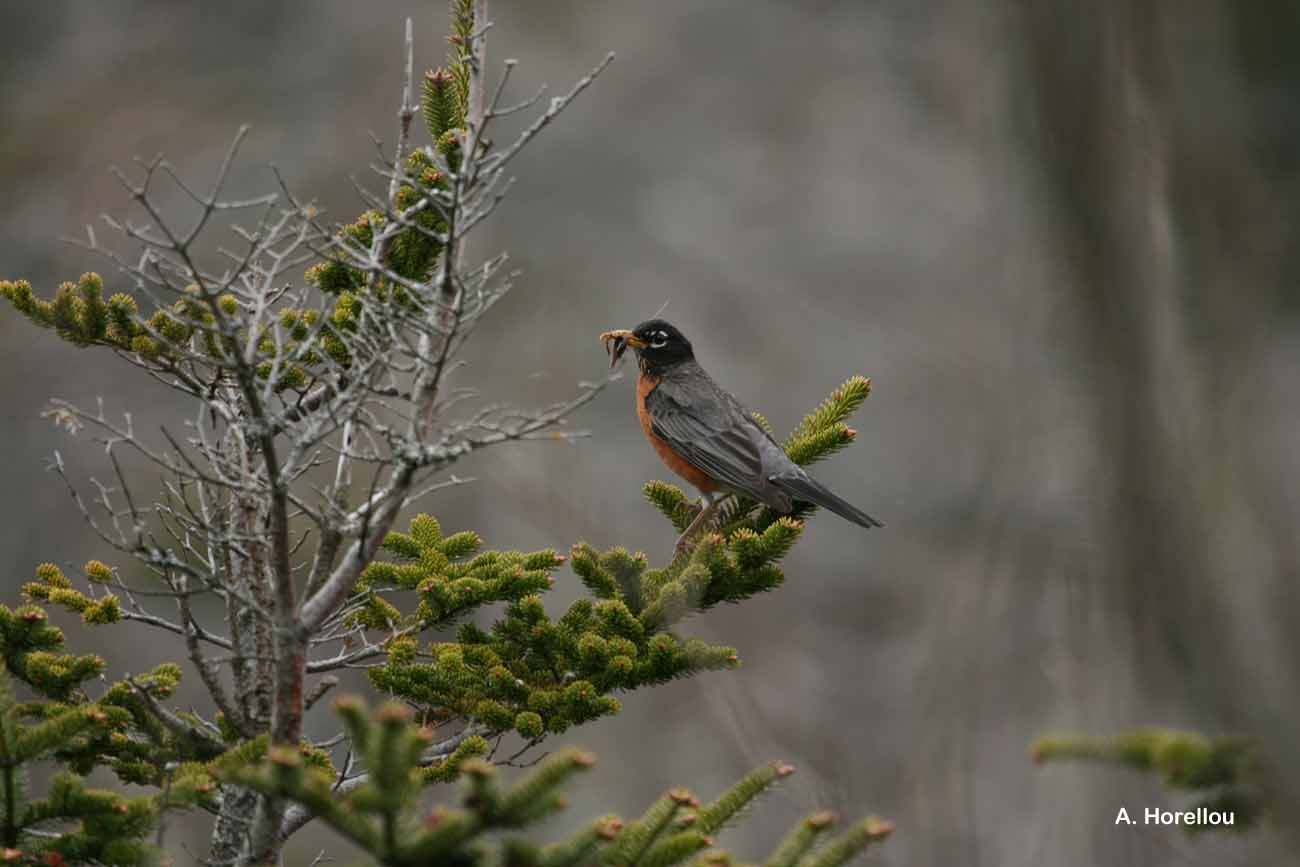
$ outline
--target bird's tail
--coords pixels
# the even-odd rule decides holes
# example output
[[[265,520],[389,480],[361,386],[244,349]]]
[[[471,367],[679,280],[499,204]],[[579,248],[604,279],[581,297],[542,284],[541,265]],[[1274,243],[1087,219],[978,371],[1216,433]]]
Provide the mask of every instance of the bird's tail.
[[[771,477],[770,481],[793,498],[823,507],[860,526],[867,528],[885,526],[882,522],[844,500],[804,473],[797,475],[783,475]]]

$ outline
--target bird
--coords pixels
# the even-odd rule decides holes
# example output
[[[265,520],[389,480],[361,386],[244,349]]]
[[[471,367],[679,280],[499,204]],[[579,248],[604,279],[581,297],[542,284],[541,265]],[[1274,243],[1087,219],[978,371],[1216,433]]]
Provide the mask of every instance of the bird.
[[[707,524],[722,501],[729,493],[749,498],[787,515],[801,502],[823,507],[864,528],[883,527],[883,523],[830,491],[789,458],[781,446],[734,396],[717,384],[696,360],[692,344],[676,326],[656,317],[629,329],[609,330],[599,334],[614,368],[629,347],[636,353],[639,370],[636,388],[637,415],[644,433],[656,453],[673,472],[700,491],[701,509],[676,541],[676,554],[689,550],[691,536]]]

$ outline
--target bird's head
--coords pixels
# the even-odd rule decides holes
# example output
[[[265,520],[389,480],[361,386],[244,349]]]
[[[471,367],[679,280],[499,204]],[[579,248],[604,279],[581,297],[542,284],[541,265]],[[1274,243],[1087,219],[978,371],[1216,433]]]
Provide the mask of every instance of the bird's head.
[[[673,325],[662,319],[653,319],[644,322],[630,330],[615,330],[602,333],[600,338],[611,358],[611,368],[617,363],[629,346],[636,352],[641,368],[646,371],[667,367],[680,362],[693,359],[693,349],[686,337]]]

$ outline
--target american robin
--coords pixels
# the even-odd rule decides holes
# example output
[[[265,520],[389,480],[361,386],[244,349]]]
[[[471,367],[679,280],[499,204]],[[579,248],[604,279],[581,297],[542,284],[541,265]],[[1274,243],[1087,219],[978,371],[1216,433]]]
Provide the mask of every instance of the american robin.
[[[679,553],[687,547],[690,537],[710,519],[722,499],[729,493],[751,498],[782,514],[791,512],[798,501],[822,506],[863,527],[882,527],[882,523],[831,492],[794,463],[736,398],[716,384],[695,359],[691,343],[676,327],[661,319],[651,319],[630,330],[607,331],[599,335],[615,366],[629,346],[636,352],[640,372],[636,388],[638,416],[645,435],[668,467],[702,493],[704,506],[676,542]]]

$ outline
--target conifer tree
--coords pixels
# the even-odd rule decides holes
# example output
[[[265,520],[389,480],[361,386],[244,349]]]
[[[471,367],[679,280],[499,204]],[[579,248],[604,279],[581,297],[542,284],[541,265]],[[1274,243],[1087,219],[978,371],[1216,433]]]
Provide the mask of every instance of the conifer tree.
[[[188,427],[141,434],[128,415],[54,402],[53,417],[70,431],[93,430],[106,452],[114,484],[84,486],[53,460],[87,524],[121,560],[87,563],[75,580],[51,563],[39,566],[19,609],[0,608],[0,647],[8,676],[33,697],[21,702],[0,683],[1,842],[18,857],[93,864],[141,863],[163,842],[168,810],[202,810],[212,814],[211,863],[273,864],[292,835],[317,818],[384,864],[642,865],[727,864],[731,856],[712,848],[714,833],[789,771],[779,764],[761,768],[708,805],[675,789],[630,823],[606,816],[569,840],[542,847],[523,835],[559,805],[559,788],[593,760],[581,752],[561,751],[520,781],[501,780],[493,764],[590,720],[618,712],[620,693],[738,664],[738,652],[678,634],[686,615],[776,588],[784,579],[778,563],[798,539],[811,509],[785,517],[735,497],[693,550],[657,566],[644,554],[580,543],[567,552],[487,550],[477,533],[412,511],[440,489],[463,482],[449,471],[469,453],[514,441],[576,436],[562,424],[610,381],[581,384],[575,394],[533,411],[495,405],[465,412],[466,393],[449,380],[459,352],[477,323],[512,286],[504,254],[471,262],[465,239],[500,206],[513,160],[611,62],[608,56],[561,98],[507,105],[510,61],[493,89],[486,88],[486,0],[452,0],[448,60],[415,86],[412,24],[409,19],[397,138],[366,212],[335,226],[276,177],[277,192],[245,201],[224,198],[223,185],[246,131],[239,131],[209,189],[197,189],[160,158],[118,175],[137,213],[105,221],[130,252],[87,241],[116,271],[110,282],[90,272],[44,296],[23,280],[0,282],[0,294],[32,322],[77,347],[111,354],[192,401]],[[104,660],[68,652],[45,612],[50,606],[79,615],[86,628],[166,631],[178,636],[212,706],[182,711],[168,703],[184,671],[174,660],[103,686]],[[818,812],[793,830],[768,861],[774,867],[837,867],[889,831],[877,819],[858,824],[817,850],[832,817]],[[805,419],[784,443],[793,460],[810,464],[853,442],[845,420],[868,397],[870,381],[854,376]],[[338,736],[313,741],[303,719],[337,682],[336,672],[359,667],[391,702],[372,716],[358,699],[340,699]],[[694,514],[681,489],[651,481],[645,496],[680,531]],[[542,599],[564,569],[578,576],[588,593],[554,617]],[[148,793],[136,797],[87,788],[79,779],[97,767]],[[64,770],[38,798],[23,789],[24,768],[40,760]],[[174,185],[194,206],[189,222],[168,218],[158,203],[162,184]],[[531,109],[536,119],[509,143],[493,142],[494,123]],[[461,807],[422,807],[426,788],[461,785]],[[133,482],[133,461],[163,478],[160,494],[144,494]],[[212,261],[205,242],[213,232],[236,238],[240,245]],[[506,606],[486,629],[473,616],[497,602]],[[456,641],[433,640],[454,625]]]

